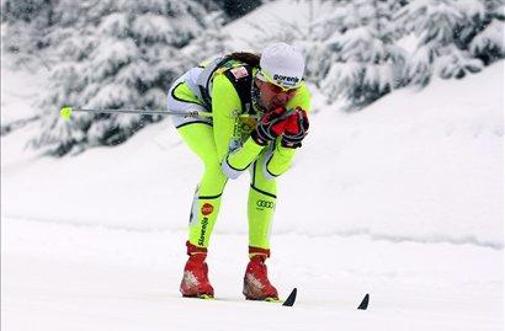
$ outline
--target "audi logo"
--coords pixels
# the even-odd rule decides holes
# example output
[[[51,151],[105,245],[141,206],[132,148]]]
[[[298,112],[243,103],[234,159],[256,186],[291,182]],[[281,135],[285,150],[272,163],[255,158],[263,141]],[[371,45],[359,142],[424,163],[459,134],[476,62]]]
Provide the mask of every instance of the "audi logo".
[[[257,200],[256,205],[261,208],[273,208],[274,206],[274,202],[270,201],[262,200]]]

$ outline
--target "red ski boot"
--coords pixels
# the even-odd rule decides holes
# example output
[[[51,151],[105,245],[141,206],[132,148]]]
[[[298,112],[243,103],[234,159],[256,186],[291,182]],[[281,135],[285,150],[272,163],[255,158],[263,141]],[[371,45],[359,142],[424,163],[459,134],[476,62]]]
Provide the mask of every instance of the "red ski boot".
[[[205,248],[198,247],[189,243],[189,241],[186,243],[187,247],[187,254],[190,256],[185,266],[184,271],[183,278],[181,282],[180,289],[181,294],[185,297],[213,298],[214,292],[213,288],[210,283],[208,277],[208,267],[205,261],[207,254],[207,249]]]
[[[244,280],[243,293],[247,300],[270,300],[274,301],[278,300],[278,293],[275,287],[269,281],[267,273],[267,267],[264,262],[269,255],[269,250],[264,250],[267,254],[255,254],[250,257],[250,261],[246,269]],[[250,247],[250,255],[252,249]]]

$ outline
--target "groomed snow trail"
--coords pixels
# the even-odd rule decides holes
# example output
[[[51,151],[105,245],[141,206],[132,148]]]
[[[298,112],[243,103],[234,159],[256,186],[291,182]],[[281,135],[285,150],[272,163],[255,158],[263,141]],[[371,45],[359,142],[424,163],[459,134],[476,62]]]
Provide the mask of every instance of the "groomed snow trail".
[[[287,295],[292,287],[299,287],[297,306],[289,308],[267,303],[245,302],[241,294],[241,283],[246,261],[246,237],[241,235],[215,235],[209,259],[210,275],[219,300],[205,301],[181,298],[178,289],[182,268],[185,260],[184,249],[185,232],[143,231],[92,226],[81,226],[4,218],[2,225],[2,328],[9,331],[38,330],[257,330],[260,325],[262,330],[328,330],[329,326],[344,330],[500,330],[502,325],[502,287],[503,271],[502,250],[469,244],[394,242],[383,240],[372,240],[364,236],[341,237],[337,236],[311,237],[298,234],[277,235],[273,240],[273,257],[268,261],[271,278],[279,288],[282,295]],[[371,293],[371,303],[368,311],[355,310],[365,292]]]

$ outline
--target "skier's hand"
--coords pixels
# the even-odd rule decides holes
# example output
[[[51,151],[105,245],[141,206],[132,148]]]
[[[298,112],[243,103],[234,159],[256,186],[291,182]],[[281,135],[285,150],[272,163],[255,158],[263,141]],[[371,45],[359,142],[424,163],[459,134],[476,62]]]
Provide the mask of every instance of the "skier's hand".
[[[302,141],[308,133],[309,123],[307,115],[305,111],[300,108],[297,108],[294,113],[291,114],[286,121],[281,141],[281,145],[288,148],[296,148],[301,147]]]
[[[279,107],[275,109],[264,114],[260,120],[257,124],[255,130],[252,131],[251,136],[256,143],[260,145],[267,145],[270,141],[274,140],[283,133],[284,130],[287,123],[288,118],[286,109],[283,107]]]

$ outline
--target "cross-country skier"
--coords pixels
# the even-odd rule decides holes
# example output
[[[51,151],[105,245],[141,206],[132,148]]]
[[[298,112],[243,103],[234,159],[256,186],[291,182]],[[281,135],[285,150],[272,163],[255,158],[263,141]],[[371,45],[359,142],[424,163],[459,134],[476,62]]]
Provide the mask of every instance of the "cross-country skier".
[[[213,116],[189,117],[174,117],[175,125],[182,138],[192,151],[203,161],[205,168],[203,175],[194,195],[189,224],[189,237],[186,243],[188,257],[179,291],[186,297],[213,297],[214,291],[208,279],[208,267],[205,261],[210,238],[219,212],[221,197],[228,179],[235,179],[248,169],[251,175],[248,203],[249,249],[250,260],[245,272],[243,293],[248,300],[278,300],[278,292],[268,279],[265,261],[270,255],[270,230],[276,204],[277,194],[276,178],[288,170],[294,156],[296,148],[300,147],[309,127],[307,113],[310,109],[310,94],[302,78],[305,65],[301,52],[292,46],[284,43],[275,43],[265,48],[260,55],[249,53],[232,53],[191,69],[174,82],[168,94],[168,110],[176,111],[209,113]]]

